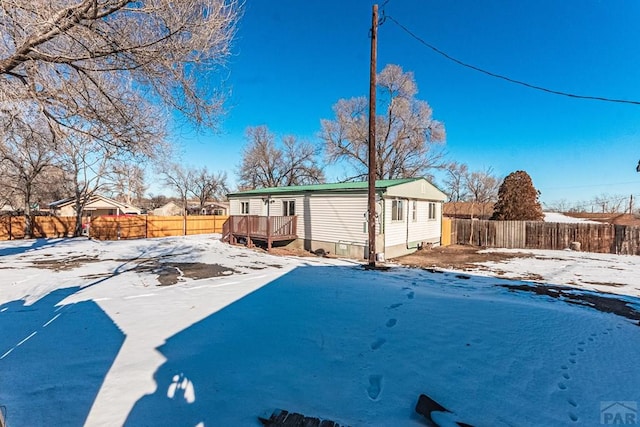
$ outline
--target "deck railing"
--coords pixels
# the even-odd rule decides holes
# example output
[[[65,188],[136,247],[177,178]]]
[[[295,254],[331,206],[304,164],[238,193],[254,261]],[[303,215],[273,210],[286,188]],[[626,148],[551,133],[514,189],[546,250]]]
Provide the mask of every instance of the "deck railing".
[[[297,236],[297,216],[271,216],[239,215],[231,215],[223,225],[223,241],[235,244],[241,238],[246,239],[247,245],[251,246],[253,240],[265,241],[269,250],[274,241],[296,240]]]

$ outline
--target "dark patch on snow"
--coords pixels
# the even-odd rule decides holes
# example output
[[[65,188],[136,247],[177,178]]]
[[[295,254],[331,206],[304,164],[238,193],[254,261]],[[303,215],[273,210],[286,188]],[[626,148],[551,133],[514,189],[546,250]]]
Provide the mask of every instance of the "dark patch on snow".
[[[611,282],[599,282],[583,281],[584,284],[598,285],[601,286],[621,287],[623,287],[626,285],[624,284],[617,283]]]
[[[285,410],[274,410],[270,417],[257,417],[263,426],[268,427],[306,427],[310,426],[331,427],[340,427],[340,424],[333,421],[324,419],[324,420],[314,417],[309,417],[299,413],[291,413]]]
[[[364,270],[381,271],[387,271],[391,269],[391,267],[386,265],[382,265],[378,264],[374,265],[364,264],[364,265],[356,267],[357,269],[363,268]]]
[[[599,311],[607,313],[611,313],[636,321],[636,324],[640,325],[640,313],[633,307],[629,301],[625,301],[623,298],[630,298],[603,292],[596,293],[589,291],[582,291],[575,288],[563,286],[540,284],[498,284],[497,286],[504,287],[511,291],[524,291],[559,299],[568,303],[593,308]]]
[[[187,263],[180,263],[162,264],[152,271],[158,275],[158,280],[161,286],[166,286],[173,285],[186,278],[194,279],[194,280],[231,275],[238,272],[230,268],[216,264],[196,263],[191,262]]]
[[[100,261],[97,256],[77,255],[79,256],[72,256],[62,259],[58,259],[36,260],[32,261],[33,265],[38,268],[50,269],[54,271],[64,271],[73,269],[81,266],[88,263],[96,262]]]
[[[464,275],[463,275],[456,275],[455,277],[459,279],[468,280],[472,277]]]
[[[258,263],[250,265],[245,267],[254,270],[261,270],[265,269],[269,267],[275,268],[279,268],[278,269],[283,267],[282,265],[274,264],[267,264]]]

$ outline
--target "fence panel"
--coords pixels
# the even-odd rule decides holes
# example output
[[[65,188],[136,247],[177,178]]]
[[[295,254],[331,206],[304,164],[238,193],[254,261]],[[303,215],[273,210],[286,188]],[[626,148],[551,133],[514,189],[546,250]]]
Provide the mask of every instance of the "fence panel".
[[[184,216],[153,216],[138,215],[134,216],[101,216],[92,219],[89,232],[90,237],[102,240],[108,240],[163,237],[184,235],[185,220]],[[33,221],[33,238],[44,238],[72,236],[75,228],[76,217],[36,216]],[[228,216],[212,216],[186,216],[186,223],[187,234],[199,234],[222,233],[222,227]],[[23,216],[0,216],[0,240],[19,239],[25,238],[25,222]]]
[[[58,237],[68,237],[73,236],[75,229],[76,221],[76,217],[38,216],[34,217],[32,222],[33,226],[33,238]]]
[[[441,246],[447,246],[451,245],[452,241],[455,241],[453,236],[452,229],[452,220],[447,218],[443,218],[441,224]]]
[[[187,216],[187,234],[199,234],[222,233],[222,226],[228,217],[229,216],[204,215],[200,216]]]
[[[147,216],[146,221],[146,236],[150,238],[174,236],[184,235],[184,216]]]
[[[519,221],[486,221],[489,223],[487,229],[491,229],[492,224],[495,230],[495,239],[492,243],[493,247],[514,248],[521,248],[525,247],[526,235],[526,223]]]
[[[93,219],[90,225],[89,236],[101,240],[112,240],[129,239],[146,238],[146,218],[143,216],[101,216]]]
[[[562,250],[570,247],[573,242],[579,242],[582,251],[591,252],[640,255],[640,227],[604,224],[580,223],[555,223],[524,221],[493,221],[454,219],[452,223],[453,233],[453,242],[460,244],[471,244],[488,247],[541,249]]]

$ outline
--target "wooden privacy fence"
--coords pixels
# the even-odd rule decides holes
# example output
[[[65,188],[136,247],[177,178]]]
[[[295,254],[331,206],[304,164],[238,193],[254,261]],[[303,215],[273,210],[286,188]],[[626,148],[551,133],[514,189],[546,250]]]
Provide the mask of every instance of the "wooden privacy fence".
[[[452,219],[452,242],[459,244],[470,244],[487,247],[502,248],[537,249],[563,250],[570,247],[573,242],[580,242],[580,250],[589,252],[640,255],[640,227],[605,224],[583,223],[554,223],[530,221],[501,221]]]
[[[75,224],[75,217],[34,216],[32,221],[33,233],[34,238],[55,237],[60,237],[73,235]],[[25,220],[24,216],[10,216],[0,216],[0,240],[20,239],[25,238]]]
[[[93,218],[88,229],[88,236],[96,239],[107,240],[146,238],[185,235],[216,233],[221,233],[223,223],[227,220],[228,216],[162,216],[134,215],[136,216],[104,216]],[[72,236],[75,228],[75,217],[36,216],[33,220],[34,237],[38,238]],[[0,240],[20,239],[25,237],[25,217],[15,217],[5,216],[0,218]]]

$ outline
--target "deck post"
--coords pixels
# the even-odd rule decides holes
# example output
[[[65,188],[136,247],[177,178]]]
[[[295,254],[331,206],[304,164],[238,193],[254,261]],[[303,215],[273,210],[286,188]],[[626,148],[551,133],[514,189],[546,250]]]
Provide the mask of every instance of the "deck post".
[[[250,232],[250,216],[247,216],[246,219],[246,231],[247,247],[251,247]]]
[[[267,219],[267,251],[270,251],[272,246],[272,233],[271,235],[272,229],[272,218],[268,216]]]

